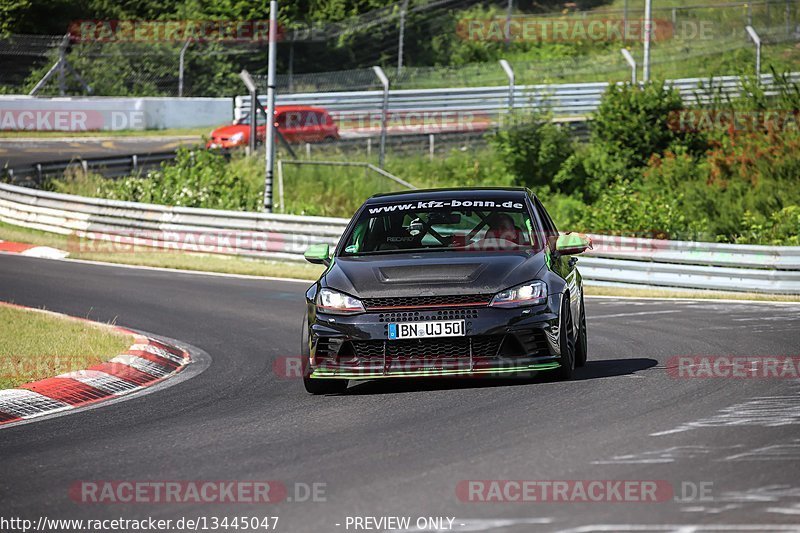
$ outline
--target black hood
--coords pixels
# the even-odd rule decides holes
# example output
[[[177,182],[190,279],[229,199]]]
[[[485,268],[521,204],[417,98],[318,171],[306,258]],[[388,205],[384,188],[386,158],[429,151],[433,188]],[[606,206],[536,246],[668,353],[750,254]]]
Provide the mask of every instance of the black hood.
[[[487,253],[454,252],[395,253],[377,256],[337,257],[332,267],[322,279],[323,285],[361,298],[422,296],[431,295],[488,294],[498,292],[518,284],[535,279],[545,265],[544,252],[522,251]]]

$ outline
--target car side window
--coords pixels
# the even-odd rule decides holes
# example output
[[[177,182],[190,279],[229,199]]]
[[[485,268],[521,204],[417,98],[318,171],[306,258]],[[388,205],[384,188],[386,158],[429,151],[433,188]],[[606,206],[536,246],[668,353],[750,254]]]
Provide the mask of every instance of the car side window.
[[[541,203],[538,198],[534,197],[533,199],[535,207],[543,224],[544,237],[550,248],[554,250],[559,233],[555,225],[547,212]]]

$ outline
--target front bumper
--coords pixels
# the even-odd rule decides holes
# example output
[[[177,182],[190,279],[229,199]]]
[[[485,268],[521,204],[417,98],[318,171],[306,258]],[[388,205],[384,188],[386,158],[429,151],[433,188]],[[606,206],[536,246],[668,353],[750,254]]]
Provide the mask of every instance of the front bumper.
[[[370,312],[353,316],[313,314],[316,309],[310,308],[310,343],[309,374],[311,378],[330,379],[368,379],[398,377],[474,376],[525,373],[557,369],[560,365],[558,313],[561,295],[551,295],[547,303],[536,307],[509,309],[482,307],[463,309],[394,310],[390,312]],[[433,338],[418,340],[388,340],[388,323],[450,319],[464,319],[467,336]]]

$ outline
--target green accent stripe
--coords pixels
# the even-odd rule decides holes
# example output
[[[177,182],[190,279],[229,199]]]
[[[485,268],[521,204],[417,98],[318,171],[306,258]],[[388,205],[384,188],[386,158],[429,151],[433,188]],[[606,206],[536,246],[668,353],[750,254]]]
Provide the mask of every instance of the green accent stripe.
[[[338,372],[334,370],[322,369],[315,369],[310,378],[366,379],[390,378],[395,377],[428,377],[435,376],[468,375],[495,374],[515,373],[527,371],[552,370],[559,368],[560,364],[556,362],[537,364],[506,368],[470,370],[453,369],[449,370],[427,371],[391,371],[387,374],[379,373],[372,374],[368,373],[360,373]]]

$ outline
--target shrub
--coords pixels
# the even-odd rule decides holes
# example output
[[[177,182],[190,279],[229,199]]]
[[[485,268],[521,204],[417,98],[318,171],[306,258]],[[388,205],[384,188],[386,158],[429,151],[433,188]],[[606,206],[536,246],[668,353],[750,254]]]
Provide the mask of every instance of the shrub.
[[[536,116],[517,117],[518,123],[510,128],[498,131],[490,137],[490,144],[497,155],[503,161],[507,171],[516,178],[518,184],[530,187],[540,187],[551,183],[564,162],[575,152],[570,133],[551,121],[547,116]]]

